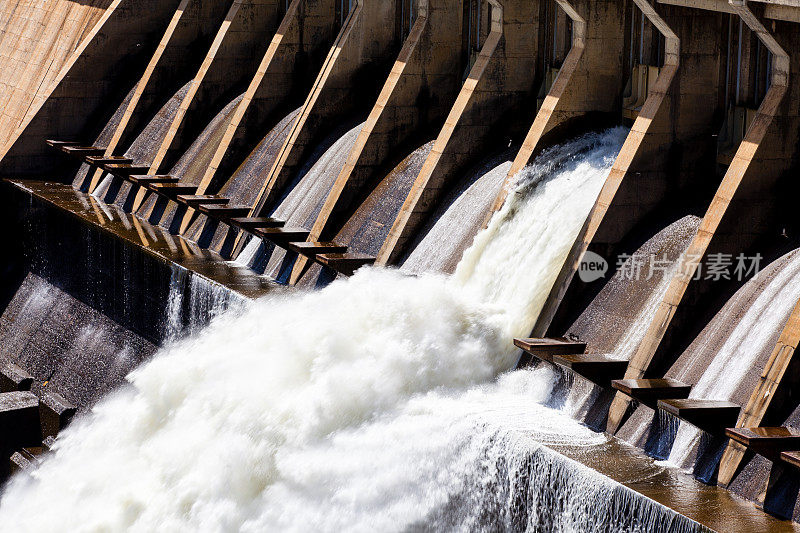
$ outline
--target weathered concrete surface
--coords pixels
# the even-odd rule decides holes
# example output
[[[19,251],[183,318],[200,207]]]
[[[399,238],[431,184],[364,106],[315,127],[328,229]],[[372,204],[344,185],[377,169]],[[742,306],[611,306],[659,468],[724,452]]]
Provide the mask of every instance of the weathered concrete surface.
[[[396,3],[377,0],[356,0],[347,19],[327,57],[289,137],[282,148],[279,157],[263,184],[258,199],[251,212],[253,216],[257,216],[277,199],[286,184],[296,173],[315,145],[343,118],[361,110],[365,102],[373,102],[379,85],[375,81],[386,79],[390,58],[395,58],[399,47],[399,38],[396,25]]]
[[[540,26],[539,21],[539,2],[525,2],[489,0],[491,7],[490,31],[452,109],[436,141],[377,258],[377,264],[391,264],[399,258],[426,216],[434,207],[451,178],[476,162],[476,158],[490,145],[510,139],[523,128],[520,109],[525,109],[526,103],[530,104],[536,84],[535,77]]]
[[[86,2],[67,0],[8,0],[2,4],[0,15],[0,147],[4,146],[31,111],[39,106],[64,65],[70,62],[75,51],[109,7],[115,8],[118,3],[111,0],[93,0]]]
[[[193,156],[197,163],[207,168],[233,119],[238,108],[243,102],[243,87],[250,82],[269,46],[269,40],[264,36],[272,36],[283,17],[283,0],[234,0],[177,111],[167,133],[150,165],[149,174],[176,172],[189,150],[195,148],[197,139],[206,132],[208,126],[223,115],[224,124],[214,126],[220,135],[207,139]],[[149,193],[141,187],[132,203],[132,211],[138,210]],[[150,219],[155,215],[151,205],[141,213]],[[229,108],[237,100],[236,109]]]
[[[736,427],[745,428],[760,426],[793,359],[800,340],[800,302],[797,303],[791,314],[755,386],[736,423]],[[730,440],[721,458],[717,480],[722,487],[728,486],[737,472],[745,454],[745,448],[740,444]]]
[[[122,155],[145,127],[148,121],[162,109],[166,101],[194,75],[202,60],[200,54],[187,54],[187,49],[191,51],[208,48],[227,10],[225,3],[208,0],[181,0],[161,38],[141,77],[123,104],[123,108],[116,111],[103,130],[107,134],[101,133],[96,143],[106,147],[105,156]],[[99,169],[92,171],[86,169],[80,189],[94,192],[105,173]],[[151,157],[135,163],[150,164]],[[100,143],[100,137],[108,137]],[[90,139],[80,139],[86,143]]]
[[[572,320],[556,316],[557,311],[567,316],[570,303],[587,289],[575,276],[584,253],[589,249],[613,260],[618,245],[638,224],[659,207],[674,201],[678,185],[695,171],[697,158],[712,155],[713,146],[712,140],[714,107],[707,105],[708,92],[715,95],[718,88],[718,46],[713,46],[699,54],[702,45],[680,49],[681,37],[704,28],[706,37],[715,42],[718,19],[696,21],[689,12],[676,15],[668,22],[644,1],[635,4],[665,39],[664,66],[650,91],[614,164],[594,207],[557,279],[534,329],[535,333],[563,327]],[[707,135],[706,150],[694,153],[675,168],[675,148],[685,145],[694,146],[703,134]],[[700,106],[705,106],[706,113],[697,113]],[[687,70],[686,76],[679,75],[681,67]],[[674,32],[673,24],[678,27],[679,35]],[[706,60],[697,65],[698,57]]]
[[[309,240],[328,240],[343,223],[342,216],[350,207],[355,196],[362,195],[364,187],[383,177],[390,162],[405,154],[398,153],[398,147],[405,147],[425,129],[430,135],[432,127],[440,125],[455,100],[460,82],[462,38],[460,2],[451,0],[418,0],[416,4],[417,19],[361,132],[319,215],[314,223]],[[306,260],[300,257],[295,267],[292,281],[296,282],[303,270]]]
[[[184,151],[189,147],[196,135],[218,111],[239,94],[238,87],[251,79],[270,43],[270,38],[276,30],[283,15],[284,0],[234,0],[214,40],[194,78],[192,86],[185,97],[167,135],[157,153],[150,167],[150,173],[154,174],[173,165]]]
[[[199,54],[186,52],[208,48],[227,10],[225,3],[208,0],[181,0],[144,71],[127,101],[121,114],[117,112],[109,122],[114,132],[107,141],[105,156],[119,155],[130,145],[149,119],[157,114],[164,104],[187,80],[192,78],[202,60]],[[99,169],[87,175],[88,183],[83,184],[83,189],[93,193],[105,172]]]
[[[235,166],[256,146],[258,135],[252,134],[264,131],[277,124],[288,109],[297,104],[302,95],[308,90],[312,79],[322,61],[322,55],[328,50],[337,28],[335,2],[331,0],[293,0],[287,11],[240,103],[235,110],[226,129],[217,146],[206,170],[198,184],[198,194],[219,190],[235,171]],[[196,213],[190,208],[184,215],[179,227],[181,234],[187,230]]]
[[[78,162],[70,160],[44,144],[45,139],[82,140],[93,139],[107,121],[110,112],[118,106],[138,78],[155,49],[167,23],[178,5],[178,1],[141,0],[133,4],[117,1],[112,4],[68,61],[37,106],[32,107],[25,121],[0,152],[0,174],[6,176],[35,177],[66,181],[77,168]]]
[[[797,146],[784,141],[788,138],[797,138],[800,133],[800,118],[798,114],[798,100],[785,97],[789,92],[790,60],[783,48],[746,6],[733,5],[737,13],[772,53],[772,83],[759,108],[756,117],[736,153],[689,249],[628,369],[627,378],[643,377],[654,359],[664,362],[670,359],[675,349],[698,325],[698,317],[704,305],[709,305],[709,299],[725,285],[709,279],[693,280],[701,260],[715,254],[764,253],[767,239],[774,239],[780,230],[776,225],[780,220],[774,207],[781,201],[777,183],[782,174],[797,162]],[[627,403],[618,395],[609,414],[609,429],[616,429],[627,411]],[[776,32],[786,44],[797,46],[798,28],[785,28],[785,33]],[[791,66],[792,72],[800,66],[795,58]],[[792,94],[799,89],[792,87]]]
[[[212,184],[217,175],[222,181],[234,171],[242,156],[242,152],[254,148],[255,133],[267,131],[278,122],[285,112],[297,103],[308,88],[333,40],[337,26],[335,19],[335,0],[292,0],[286,13],[245,93],[242,103],[238,106],[205,174],[198,187],[198,194],[204,193]]]

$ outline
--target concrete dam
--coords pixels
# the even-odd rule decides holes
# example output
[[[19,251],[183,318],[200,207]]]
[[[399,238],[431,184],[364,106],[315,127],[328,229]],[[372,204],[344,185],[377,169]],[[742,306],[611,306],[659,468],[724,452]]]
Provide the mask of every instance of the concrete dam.
[[[0,531],[325,531],[800,532],[800,228],[795,211],[800,192],[800,6],[797,0],[0,0],[0,216],[7,238],[0,264]]]

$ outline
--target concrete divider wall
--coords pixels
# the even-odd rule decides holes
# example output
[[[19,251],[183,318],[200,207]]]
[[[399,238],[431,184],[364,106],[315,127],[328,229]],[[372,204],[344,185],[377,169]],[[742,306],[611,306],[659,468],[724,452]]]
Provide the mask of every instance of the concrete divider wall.
[[[795,356],[800,338],[800,301],[793,310],[769,359],[747,403],[743,408],[735,427],[753,427],[761,425],[776,405],[782,403],[775,400],[780,392],[797,383],[798,375],[787,375],[787,371],[797,363]],[[742,446],[730,441],[721,459],[717,481],[723,486],[729,485],[738,471],[745,455]],[[779,24],[774,34],[785,50],[797,50],[797,38],[798,24]],[[788,107],[788,115],[775,116],[775,123],[788,122],[791,128],[792,115],[797,116],[796,100],[799,96],[796,88],[790,85],[788,101],[783,104],[784,108]],[[796,54],[790,54],[790,70],[793,79],[795,73],[800,72],[800,57]],[[796,150],[794,154],[784,154],[794,159],[794,168],[798,163],[798,155]],[[800,17],[795,16],[796,21],[800,23]],[[768,5],[765,14],[769,13]],[[791,173],[788,179],[792,180]]]
[[[667,54],[665,63],[638,116],[582,233],[580,241],[563,269],[537,326],[537,332],[564,330],[572,322],[584,304],[600,291],[606,280],[587,285],[574,276],[586,249],[598,253],[609,261],[612,275],[619,255],[636,249],[638,232],[649,225],[667,223],[687,212],[700,211],[710,198],[715,178],[716,133],[720,127],[722,112],[719,95],[725,80],[721,72],[721,31],[724,21],[719,13],[659,5],[657,15],[681,45],[677,64]]]
[[[106,148],[105,156],[121,155],[141,131],[178,89],[191,79],[199,66],[203,53],[210,44],[227,11],[227,3],[210,0],[181,0],[168,25],[155,51],[137,84],[134,92]],[[87,190],[92,193],[105,173],[98,168],[92,173]]]
[[[0,148],[8,141],[31,110],[39,106],[64,65],[113,2],[109,0],[76,1],[70,0],[9,0],[3,3],[0,19]]]
[[[540,2],[509,0],[505,1],[489,0],[493,8],[491,30],[432,150],[410,192],[377,258],[377,264],[392,264],[402,253],[410,239],[433,208],[451,179],[474,163],[492,147],[499,148],[503,141],[507,143],[527,127],[524,120],[526,106],[530,108],[535,100],[537,52],[540,28]]]
[[[189,147],[196,137],[222,108],[245,91],[257,68],[283,16],[285,0],[234,0],[224,22],[220,25],[217,35],[196,75],[192,86],[186,96],[174,121],[151,166],[151,173],[168,170]]]
[[[265,180],[252,211],[255,216],[272,204],[279,196],[285,185],[297,172],[315,145],[343,119],[356,113],[365,112],[364,105],[374,101],[379,89],[380,81],[386,79],[392,60],[397,55],[400,37],[397,33],[396,18],[396,3],[379,0],[355,0],[350,14],[336,39],[306,100],[300,115],[283,147],[275,164]]]
[[[63,69],[40,105],[31,112],[12,138],[0,152],[0,175],[68,181],[80,162],[68,160],[44,143],[47,138],[84,141],[93,139],[142,73],[177,5],[178,1],[140,0],[128,3],[117,0],[108,9]]]
[[[449,0],[419,0],[416,7],[417,19],[351,153],[311,231],[310,240],[329,239],[341,223],[341,212],[352,204],[353,197],[361,192],[365,185],[383,177],[395,161],[418,146],[407,146],[410,139],[419,140],[424,132],[432,136],[441,124],[454,101],[460,84],[462,39],[460,2]]]
[[[416,148],[425,135],[433,135],[441,125],[457,94],[460,82],[462,46],[462,11],[460,2],[451,0],[418,0],[415,6],[416,20],[357,141],[311,229],[310,241],[331,239],[344,222],[357,197],[363,197],[369,186],[383,177],[397,160]],[[296,282],[304,271],[307,260],[301,256],[296,262],[291,282]]]
[[[742,409],[735,427],[760,427],[773,403],[779,388],[782,384],[786,373],[794,359],[797,348],[800,343],[800,300],[792,312],[768,361],[747,403]],[[726,487],[731,483],[745,455],[746,448],[730,439],[721,459],[717,478],[720,485]],[[793,376],[793,381],[797,382],[797,376]]]
[[[335,0],[292,0],[282,21],[249,85],[242,103],[238,106],[230,123],[198,188],[198,194],[203,194],[209,187],[215,191],[235,170],[237,166],[258,143],[266,132],[283,117],[287,111],[302,101],[319,69],[334,38],[337,26],[335,19]]]
[[[547,134],[559,130],[568,130],[571,123],[592,113],[610,113],[619,110],[624,82],[623,75],[624,27],[625,18],[624,5],[614,0],[558,0],[559,5],[573,21],[573,40],[571,48],[560,69],[557,77],[542,104],[490,212],[485,219],[487,223],[492,214],[500,209],[513,186],[518,172],[532,161],[533,155],[548,145]]]
[[[792,242],[797,246],[797,236],[789,236],[780,243],[781,219],[776,205],[782,204],[783,191],[778,180],[790,169],[797,166],[797,145],[785,141],[800,135],[797,98],[785,98],[789,90],[790,62],[785,50],[748,7],[731,4],[735,11],[772,52],[772,73],[771,84],[706,213],[697,234],[689,248],[679,271],[675,276],[628,368],[625,378],[639,378],[647,373],[658,374],[673,359],[684,343],[689,342],[735,289],[752,276],[752,271],[741,279],[721,280],[710,279],[702,271],[699,279],[694,278],[702,261],[717,254],[730,256],[763,254],[767,262]],[[775,33],[789,49],[797,49],[797,26],[787,24],[775,25]],[[609,429],[614,430],[625,416],[627,401],[618,396],[613,403],[609,416]],[[791,68],[795,73],[800,65],[793,58]]]

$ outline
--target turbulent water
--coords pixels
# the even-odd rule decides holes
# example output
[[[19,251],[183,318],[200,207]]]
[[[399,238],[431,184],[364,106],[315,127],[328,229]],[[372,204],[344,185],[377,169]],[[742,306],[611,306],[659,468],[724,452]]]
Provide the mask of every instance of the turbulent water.
[[[425,274],[411,278],[395,270],[365,269],[320,291],[267,297],[219,317],[204,331],[172,344],[129,377],[130,385],[108,398],[59,437],[54,454],[30,478],[16,477],[0,501],[0,524],[16,531],[94,530],[187,531],[495,529],[499,526],[554,530],[644,531],[634,513],[625,513],[626,524],[599,518],[592,506],[612,501],[613,484],[592,476],[572,478],[557,469],[537,441],[593,445],[604,439],[535,402],[553,379],[549,370],[507,373],[517,362],[510,338],[528,333],[603,183],[625,134],[620,129],[586,136],[547,154],[521,175],[517,191],[466,252],[453,277]]]

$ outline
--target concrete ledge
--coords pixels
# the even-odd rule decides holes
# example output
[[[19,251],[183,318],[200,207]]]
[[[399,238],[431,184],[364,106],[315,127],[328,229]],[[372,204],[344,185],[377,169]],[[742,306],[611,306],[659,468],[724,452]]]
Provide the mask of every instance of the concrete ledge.
[[[0,392],[30,391],[33,384],[33,377],[20,367],[9,361],[5,361],[0,368]]]
[[[41,442],[41,432],[39,424],[39,399],[32,393],[28,391],[0,393],[0,450],[7,451],[30,446],[38,446]]]
[[[658,408],[713,435],[719,435],[724,433],[724,429],[729,426],[738,415],[740,406],[731,402],[713,400],[691,399],[658,400]]]

